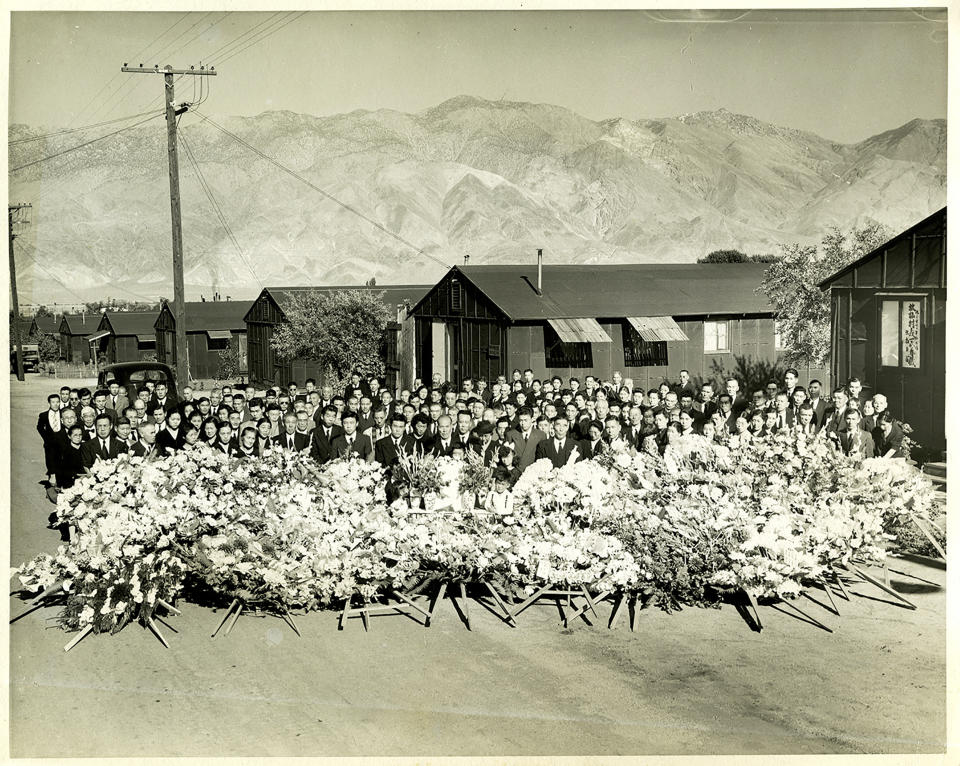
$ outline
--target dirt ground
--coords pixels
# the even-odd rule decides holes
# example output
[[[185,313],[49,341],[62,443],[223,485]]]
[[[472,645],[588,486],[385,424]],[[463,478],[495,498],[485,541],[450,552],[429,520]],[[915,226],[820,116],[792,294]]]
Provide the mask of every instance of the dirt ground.
[[[690,609],[671,615],[651,610],[642,612],[635,633],[623,622],[612,631],[606,628],[610,605],[600,607],[600,621],[560,627],[556,606],[528,608],[513,630],[476,603],[472,604],[473,631],[466,631],[451,603],[445,604],[429,630],[402,616],[373,618],[369,632],[353,620],[339,633],[333,611],[297,617],[302,639],[279,619],[242,616],[231,635],[209,638],[222,615],[190,603],[163,629],[172,647],[166,650],[150,633],[131,625],[115,636],[88,637],[69,653],[62,651],[70,636],[54,627],[55,608],[38,609],[10,626],[10,753],[12,757],[396,755],[581,755],[793,753],[937,753],[945,750],[945,568],[930,560],[891,559],[892,584],[918,606],[916,611],[900,607],[874,586],[855,585],[850,603],[839,599],[840,618],[804,598],[799,607],[834,630],[830,634],[773,606],[761,606],[762,632],[753,632],[732,605],[714,610]],[[38,483],[44,475],[42,448],[34,426],[47,394],[63,383],[30,376],[24,385],[11,378],[12,491],[11,565],[57,547],[59,535],[45,526],[52,507]],[[10,598],[12,618],[28,609],[20,598]]]

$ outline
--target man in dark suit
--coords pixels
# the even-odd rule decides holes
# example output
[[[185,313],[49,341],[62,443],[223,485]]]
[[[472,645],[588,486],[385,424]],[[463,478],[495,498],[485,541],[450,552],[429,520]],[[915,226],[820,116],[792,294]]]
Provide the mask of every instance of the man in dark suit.
[[[309,450],[311,446],[311,438],[309,434],[297,431],[297,417],[293,412],[288,412],[283,416],[284,430],[277,436],[273,437],[272,441],[275,448],[293,450],[299,452]]]
[[[377,440],[374,445],[374,460],[389,470],[397,464],[400,458],[405,452],[404,441],[406,421],[402,413],[396,413],[390,418],[389,435]]]
[[[845,388],[839,387],[833,391],[833,404],[825,410],[823,423],[821,429],[829,436],[838,434],[846,430],[846,423],[844,418],[844,414],[847,408],[847,403],[848,399]]]
[[[85,468],[90,469],[97,460],[111,460],[126,452],[126,448],[112,432],[113,428],[113,422],[107,414],[100,414],[95,419],[96,436],[84,443],[81,449],[81,457]]]
[[[373,459],[373,447],[368,437],[357,432],[358,418],[356,413],[345,411],[341,417],[341,424],[344,432],[333,440],[332,446],[334,457],[339,458],[351,456],[359,457],[370,463]]]
[[[430,454],[436,457],[450,455],[454,446],[452,421],[449,415],[441,415],[437,421],[437,427],[438,431],[433,443]]]
[[[96,391],[93,397],[93,406],[97,417],[104,414],[110,417],[111,421],[115,424],[118,416],[117,412],[107,406],[109,395],[107,390],[101,389]]]
[[[731,397],[731,408],[735,418],[740,416],[748,408],[749,403],[745,396],[741,393],[739,381],[735,378],[727,378],[725,383],[727,395]],[[731,427],[731,433],[735,432]]]
[[[160,381],[155,384],[154,394],[148,407],[148,412],[153,412],[158,406],[163,408],[165,413],[177,407],[178,401],[176,397],[168,391],[167,382]]]
[[[818,426],[822,427],[825,420],[825,413],[828,406],[826,400],[822,398],[822,383],[815,379],[810,381],[807,388],[808,400],[814,411],[814,419]]]
[[[875,447],[872,435],[860,428],[861,415],[858,409],[848,408],[844,414],[844,418],[846,425],[846,430],[838,434],[839,446],[843,454],[861,459],[874,457]]]
[[[794,415],[789,406],[789,397],[785,392],[779,392],[774,401],[777,418],[775,426],[777,431],[783,431],[793,427],[795,423]]]
[[[147,421],[139,424],[137,429],[139,438],[129,449],[130,455],[138,457],[146,457],[158,455],[155,444],[156,440],[156,425],[152,422]]]
[[[819,431],[819,427],[816,421],[814,410],[809,402],[804,402],[799,408],[797,418],[797,422],[795,427],[798,432],[808,436],[814,436]]]
[[[326,463],[335,456],[332,445],[334,440],[343,433],[343,429],[335,423],[337,416],[337,408],[331,403],[322,408],[318,422],[312,433],[311,446],[311,457],[320,464]]]
[[[462,410],[456,414],[456,431],[453,436],[453,441],[455,445],[462,446],[466,451],[470,448],[473,425],[473,420],[469,412]]]
[[[39,414],[37,425],[37,430],[41,437],[43,442],[46,470],[49,483],[55,481],[55,476],[59,450],[58,435],[62,430],[61,399],[59,394],[50,394],[47,398],[49,409]]]
[[[559,414],[552,421],[554,434],[552,438],[544,439],[537,444],[535,451],[536,460],[549,459],[555,468],[560,468],[572,460],[576,462],[584,458],[580,452],[577,441],[569,435],[569,423],[565,415]]]
[[[514,444],[516,459],[516,464],[521,473],[536,460],[536,446],[548,436],[541,430],[534,428],[534,418],[532,410],[528,407],[523,407],[518,412],[518,428],[507,433],[507,440]]]

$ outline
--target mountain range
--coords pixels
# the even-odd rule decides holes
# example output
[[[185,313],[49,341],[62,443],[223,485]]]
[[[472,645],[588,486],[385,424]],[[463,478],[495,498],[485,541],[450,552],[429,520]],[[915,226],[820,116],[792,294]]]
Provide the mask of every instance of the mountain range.
[[[876,221],[897,232],[946,204],[946,121],[918,119],[851,145],[722,110],[666,118],[590,120],[564,107],[459,96],[415,114],[381,109],[320,117],[281,111],[223,119],[189,111],[181,118],[180,170],[187,297],[218,292],[236,297],[253,296],[262,284],[355,284],[373,277],[379,282],[430,283],[469,253],[471,264],[535,261],[537,247],[544,249],[544,264],[691,261],[719,247],[768,254],[786,242],[816,243],[831,225],[846,230]],[[33,202],[33,221],[20,238],[18,271],[22,291],[64,295],[64,285],[76,295],[170,295],[170,210],[165,127],[161,118],[11,175],[11,198]],[[71,133],[27,142],[41,132],[23,124],[9,127],[11,168],[66,149],[93,136]],[[194,161],[226,224],[225,228],[198,178]]]

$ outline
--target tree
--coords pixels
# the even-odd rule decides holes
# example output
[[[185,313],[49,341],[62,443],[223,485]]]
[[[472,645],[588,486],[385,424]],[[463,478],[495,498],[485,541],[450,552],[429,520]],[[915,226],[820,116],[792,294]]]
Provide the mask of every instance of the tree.
[[[706,256],[698,259],[697,263],[745,263],[750,261],[750,257],[746,254],[736,249],[721,249],[712,251]]]
[[[44,363],[56,362],[60,356],[60,345],[52,335],[42,334],[38,340],[38,353],[40,361]]]
[[[161,307],[160,303],[156,303],[137,301],[133,301],[109,297],[107,298],[85,303],[85,311],[88,313],[100,313],[105,309],[109,311],[146,311],[159,310]]]
[[[696,263],[771,263],[779,260],[779,256],[772,254],[747,255],[741,251],[734,249],[722,249],[712,251],[708,255],[698,259]]]
[[[819,284],[822,280],[878,247],[890,238],[890,232],[880,224],[874,223],[846,235],[833,226],[818,245],[802,245],[795,243],[781,246],[782,256],[766,270],[758,292],[763,292],[774,307],[784,349],[784,363],[796,366],[808,364],[819,367],[825,365],[829,357],[830,345],[830,295],[820,289]]]
[[[37,309],[35,313],[35,317],[54,317],[54,313],[45,305],[40,305]]]
[[[349,290],[332,292],[314,292],[291,296],[290,305],[284,308],[287,322],[278,327],[270,343],[281,358],[290,359],[301,357],[314,360],[328,372],[328,383],[341,391],[354,369],[362,375],[381,375],[385,372],[381,349],[387,323],[392,319],[392,313],[383,300],[384,292]]]
[[[232,347],[225,350],[220,351],[218,355],[219,360],[218,367],[214,375],[214,380],[237,380],[241,369],[239,350]]]

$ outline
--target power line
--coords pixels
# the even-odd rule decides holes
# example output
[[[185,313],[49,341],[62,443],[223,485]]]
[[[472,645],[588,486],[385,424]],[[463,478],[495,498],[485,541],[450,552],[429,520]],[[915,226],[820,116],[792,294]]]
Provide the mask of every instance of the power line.
[[[215,197],[211,188],[202,173],[193,151],[183,133],[178,132],[178,137],[185,150],[200,184],[222,226],[236,249],[238,254],[262,290],[264,286],[255,270],[250,263],[233,233]]]
[[[232,12],[228,11],[219,19],[211,23],[207,27],[177,49],[166,54],[168,56],[172,56],[181,51],[201,36],[206,33],[215,26],[219,24],[232,14]]]
[[[115,123],[138,118],[152,113],[152,111],[127,116],[79,127],[66,129],[49,133],[11,141],[7,142],[9,146],[13,146],[58,136],[78,132],[82,132]]]
[[[10,170],[9,173],[14,173],[37,164],[50,160],[85,147],[141,125],[161,115],[158,113],[150,116],[143,120],[124,127],[100,137],[87,141],[83,143],[25,164]]]
[[[303,183],[344,209],[354,214],[386,234],[400,242],[412,250],[423,256],[432,260],[446,268],[450,265],[409,242],[404,238],[316,185],[298,173],[263,152],[193,108],[195,114],[260,157]]]
[[[208,55],[203,58],[208,61],[213,60],[216,56],[230,48],[242,38],[249,36],[255,30],[269,22],[277,16],[284,15],[283,11],[277,11],[266,19],[253,26],[245,32],[232,39]]]
[[[138,58],[156,43],[191,13],[187,12],[182,15],[170,26],[138,52],[133,58]],[[81,110],[76,113],[77,118],[98,98],[103,91],[113,83],[115,79],[119,77],[120,73],[116,71],[90,100],[84,106]]]
[[[243,52],[254,45],[266,39],[282,29],[289,24],[305,15],[309,11],[303,11],[282,23],[280,26],[276,27],[266,34],[262,35],[251,41],[238,50],[232,52],[218,63],[222,64]]]

